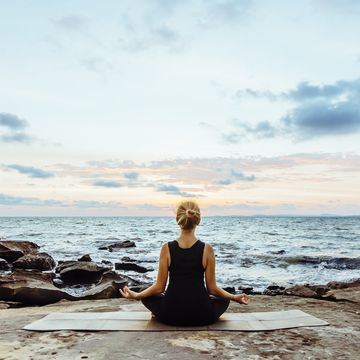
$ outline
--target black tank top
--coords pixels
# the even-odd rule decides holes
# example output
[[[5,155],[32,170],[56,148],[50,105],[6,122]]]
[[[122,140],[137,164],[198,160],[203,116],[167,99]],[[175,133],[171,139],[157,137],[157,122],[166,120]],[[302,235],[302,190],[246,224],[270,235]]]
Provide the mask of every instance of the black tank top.
[[[168,243],[171,260],[169,270],[169,283],[165,293],[160,314],[160,320],[165,323],[173,325],[186,326],[207,325],[214,322],[214,315],[209,296],[204,283],[204,269],[202,263],[203,254],[205,243],[198,240],[189,248],[184,249],[180,247],[178,242],[175,240]]]

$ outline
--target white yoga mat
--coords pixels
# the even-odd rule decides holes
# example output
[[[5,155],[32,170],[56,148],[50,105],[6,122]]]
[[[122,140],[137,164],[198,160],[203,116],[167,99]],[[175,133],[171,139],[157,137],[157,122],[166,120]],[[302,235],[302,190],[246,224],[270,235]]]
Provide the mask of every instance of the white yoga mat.
[[[216,323],[211,325],[194,327],[172,326],[163,324],[151,318],[151,312],[130,312],[126,311],[110,312],[52,313],[22,328],[26,330],[39,331],[72,330],[98,331],[102,330],[143,331],[165,331],[188,330],[208,330],[231,331],[261,331],[309,326],[318,326],[329,325],[326,321],[319,319],[300,310],[288,310],[286,311],[258,312],[248,313],[224,313]]]

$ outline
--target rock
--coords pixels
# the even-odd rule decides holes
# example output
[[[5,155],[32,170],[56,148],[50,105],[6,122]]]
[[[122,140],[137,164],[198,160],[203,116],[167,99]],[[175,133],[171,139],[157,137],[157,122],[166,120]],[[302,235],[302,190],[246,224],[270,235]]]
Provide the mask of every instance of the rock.
[[[144,285],[143,281],[138,280],[131,277],[127,275],[123,274],[121,274],[121,277],[127,280],[128,284],[128,286],[140,286]]]
[[[333,281],[329,282],[326,286],[331,289],[342,289],[352,287],[356,287],[360,286],[360,279],[354,279],[356,280],[347,281],[341,282],[343,281]]]
[[[43,272],[39,270],[18,269],[15,269],[14,272],[9,275],[11,278],[17,281],[20,281],[24,279],[33,280],[37,280],[49,283],[49,284],[53,284],[53,281],[56,275],[52,272]]]
[[[136,246],[134,241],[126,240],[121,242],[120,242],[108,245],[109,246],[102,246],[97,249],[102,250],[108,250],[111,252],[119,249],[131,247],[135,247]]]
[[[147,289],[148,288],[153,284],[142,284],[140,285],[128,287],[133,291],[140,292]]]
[[[112,267],[113,265],[114,264],[110,261],[106,260],[103,260],[100,262],[104,264]]]
[[[131,259],[131,258],[127,256],[123,256],[121,259],[122,261],[131,262],[135,262],[136,260],[135,259]]]
[[[151,271],[151,269],[148,269],[144,267],[131,262],[126,262],[128,263],[115,263],[115,270],[126,270],[135,271],[140,273],[144,273],[148,271]]]
[[[100,279],[94,288],[85,291],[78,296],[77,297],[78,300],[99,299],[118,298],[122,296],[119,291],[120,287],[121,289],[128,284],[127,280],[123,277],[115,272],[110,270],[103,273]]]
[[[305,285],[295,285],[295,286],[285,289],[284,294],[287,295],[291,295],[295,296],[313,298],[317,298],[318,296],[318,294],[316,292]]]
[[[42,305],[53,303],[63,299],[73,300],[74,297],[55,287],[52,283],[52,273],[43,273],[39,271],[35,271],[17,270],[6,278],[0,276],[0,300],[9,301],[20,302],[27,305],[33,304]]]
[[[20,302],[6,301],[0,301],[0,309],[14,308],[18,308],[23,306],[24,305]]]
[[[268,295],[272,296],[279,295],[283,295],[284,293],[285,287],[274,284],[273,284],[271,285],[270,285],[263,291],[263,295]]]
[[[233,294],[235,294],[236,293],[235,288],[236,287],[223,287],[222,289]]]
[[[282,249],[280,250],[278,250],[268,251],[269,254],[280,255],[284,254],[286,251]]]
[[[318,296],[322,296],[326,294],[330,289],[328,286],[324,285],[308,285],[309,288],[317,293]]]
[[[13,263],[13,267],[19,269],[35,269],[43,271],[50,270],[54,268],[56,264],[54,259],[48,254],[44,252],[39,253],[29,254],[23,256],[19,258],[15,261]]]
[[[100,266],[94,262],[80,261],[74,261],[72,262],[65,262],[60,265],[60,269],[59,271],[61,280],[67,284],[85,284],[94,283],[98,282],[101,278],[102,274],[110,268]]]
[[[40,247],[36,244],[32,242],[28,241],[6,240],[0,240],[0,258],[4,259],[11,263],[24,255],[37,252]]]
[[[11,269],[9,268],[11,268],[9,263],[4,259],[0,258],[0,271],[7,271]]]
[[[85,254],[87,255],[84,255],[79,258],[78,257],[78,261],[84,261],[91,262],[92,260],[89,254]]]

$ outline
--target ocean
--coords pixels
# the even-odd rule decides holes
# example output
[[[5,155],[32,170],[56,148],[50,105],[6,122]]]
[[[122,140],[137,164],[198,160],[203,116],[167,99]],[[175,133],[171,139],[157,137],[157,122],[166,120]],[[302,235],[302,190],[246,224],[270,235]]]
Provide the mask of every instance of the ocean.
[[[219,286],[252,286],[255,291],[262,291],[269,285],[287,286],[306,283],[313,284],[323,284],[335,280],[348,280],[360,278],[360,217],[283,217],[251,216],[203,217],[195,233],[197,238],[212,245],[216,255],[216,277]],[[99,262],[106,260],[113,262],[121,262],[122,257],[127,256],[144,266],[153,270],[143,274],[127,271],[119,271],[145,282],[150,282],[156,279],[160,248],[163,243],[176,239],[180,233],[174,217],[0,217],[0,239],[29,240],[41,245],[41,250],[53,256],[57,261],[74,259],[89,253],[93,260]],[[116,251],[98,250],[99,247],[123,240],[134,240],[137,246]]]

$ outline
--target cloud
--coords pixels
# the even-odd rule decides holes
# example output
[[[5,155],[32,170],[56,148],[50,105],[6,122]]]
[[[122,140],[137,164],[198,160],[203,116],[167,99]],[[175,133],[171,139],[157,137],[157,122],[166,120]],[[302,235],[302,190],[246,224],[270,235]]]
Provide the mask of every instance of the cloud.
[[[181,191],[177,186],[173,185],[168,185],[162,184],[157,186],[157,191],[165,192],[166,193],[172,195],[179,195],[185,197],[193,197],[195,196],[191,194],[186,192]]]
[[[79,200],[74,202],[73,201],[72,205],[79,208],[126,208],[126,206],[124,206],[120,203],[116,202],[102,202],[91,200]]]
[[[137,172],[127,172],[122,175],[127,179],[131,181],[137,180],[139,176],[139,173]]]
[[[4,165],[2,166],[8,169],[13,169],[19,172],[19,173],[29,175],[29,177],[34,178],[41,178],[43,179],[53,177],[55,176],[55,174],[51,172],[45,171],[41,169],[30,166],[26,166],[15,164],[12,164],[8,165]]]
[[[166,25],[153,25],[149,24],[145,21],[141,26],[134,26],[136,25],[127,26],[127,32],[123,35],[119,36],[118,42],[122,50],[129,52],[139,52],[158,47],[173,51],[177,51],[183,48],[183,44],[178,33]]]
[[[199,21],[200,26],[205,27],[213,27],[221,25],[236,25],[239,21],[244,19],[252,5],[253,1],[251,0],[213,0],[209,1],[204,1],[203,4],[204,6],[201,13]]]
[[[49,199],[45,200],[37,198],[25,197],[13,196],[4,194],[0,194],[0,205],[10,206],[14,205],[15,206],[19,205],[32,206],[67,206],[66,204],[61,201]]]
[[[253,181],[255,180],[255,176],[253,175],[246,175],[242,172],[240,171],[236,171],[232,169],[231,169],[230,173],[230,177],[225,179],[222,179],[214,181],[215,184],[222,185],[229,185],[234,183],[237,181]]]
[[[80,65],[84,67],[86,69],[93,72],[102,73],[109,70],[113,70],[114,67],[113,67],[112,63],[101,57],[96,56],[94,57],[90,57],[80,60]]]
[[[221,134],[221,141],[234,144],[239,142],[245,138],[271,138],[277,136],[286,136],[294,139],[300,141],[326,136],[333,136],[351,134],[360,131],[360,79],[350,80],[352,81],[341,80],[331,84],[316,85],[308,82],[301,82],[293,89],[277,94],[267,91],[261,91],[249,89],[241,90],[237,92],[237,97],[249,96],[256,98],[265,98],[275,100],[289,101],[295,103],[294,107],[286,112],[279,120],[276,125],[267,121],[263,121],[253,124],[238,120],[233,121],[234,128],[231,132]]]
[[[0,126],[3,126],[8,128],[12,130],[15,130],[24,129],[28,124],[26,120],[20,118],[16,115],[9,113],[1,112],[0,115]]]
[[[123,185],[116,181],[97,181],[92,185],[100,187],[113,188],[117,188],[122,186]]]
[[[228,143],[232,143],[232,144],[240,142],[240,140],[247,137],[262,138],[271,138],[276,136],[279,130],[268,121],[262,121],[254,125],[241,121],[235,118],[232,122],[235,127],[236,127],[236,131],[233,131],[229,133],[222,133],[221,137],[223,142]]]
[[[343,102],[334,104],[324,101],[318,102],[306,103],[293,109],[281,119],[284,133],[293,135],[299,140],[305,140],[320,136],[331,135],[352,134],[360,130],[360,109],[359,105],[351,102]]]
[[[8,143],[16,142],[21,143],[30,143],[32,140],[32,138],[24,132],[25,128],[28,126],[28,122],[25,120],[20,118],[16,115],[11,113],[1,112],[0,115],[0,128],[6,128],[7,132],[0,134],[0,141]]]
[[[77,31],[83,29],[85,25],[87,25],[90,21],[90,19],[85,17],[74,14],[66,14],[68,15],[64,15],[58,19],[52,20],[53,24],[61,28],[62,28],[73,31]]]
[[[231,169],[231,176],[237,180],[248,181],[253,181],[255,180],[255,176],[253,175],[245,175],[244,173],[235,171],[236,170]]]

